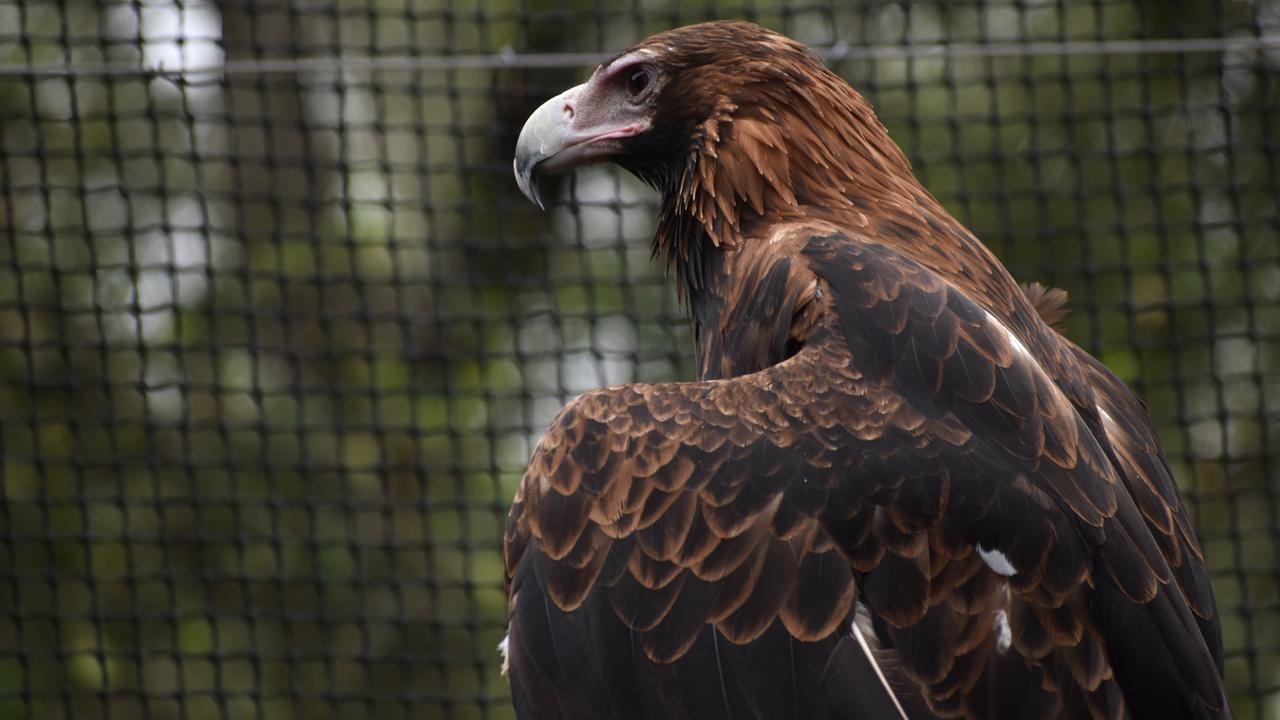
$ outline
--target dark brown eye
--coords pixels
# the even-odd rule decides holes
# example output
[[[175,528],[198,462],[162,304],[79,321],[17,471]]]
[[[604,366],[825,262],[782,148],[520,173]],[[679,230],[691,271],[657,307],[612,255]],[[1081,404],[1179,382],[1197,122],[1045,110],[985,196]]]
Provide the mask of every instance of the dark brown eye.
[[[648,86],[651,80],[651,75],[649,70],[645,68],[636,68],[631,71],[627,79],[627,87],[629,94],[633,97],[639,96]]]

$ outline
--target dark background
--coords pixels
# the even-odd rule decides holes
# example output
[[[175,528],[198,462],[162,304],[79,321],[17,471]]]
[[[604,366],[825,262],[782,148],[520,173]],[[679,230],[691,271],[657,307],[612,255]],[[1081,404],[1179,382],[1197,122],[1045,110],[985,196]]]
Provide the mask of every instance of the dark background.
[[[539,431],[568,397],[599,384],[690,377],[686,317],[648,256],[655,197],[630,178],[596,167],[550,189],[555,207],[542,215],[519,195],[509,169],[516,132],[534,106],[589,73],[592,59],[547,54],[613,52],[665,27],[712,17],[752,18],[813,45],[852,53],[833,66],[870,98],[931,189],[1024,279],[1061,285],[1073,296],[1068,333],[1134,385],[1148,402],[1202,537],[1223,614],[1230,689],[1239,718],[1280,718],[1280,40],[1280,1],[1026,0],[883,2],[552,2],[537,0],[0,1],[0,718],[511,718],[496,648],[506,621],[498,545],[506,507]]]

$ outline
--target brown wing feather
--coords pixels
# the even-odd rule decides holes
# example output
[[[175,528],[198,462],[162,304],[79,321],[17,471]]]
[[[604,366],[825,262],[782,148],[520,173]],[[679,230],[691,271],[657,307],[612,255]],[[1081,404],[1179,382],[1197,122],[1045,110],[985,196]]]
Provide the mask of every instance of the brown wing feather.
[[[1201,550],[1167,464],[1155,429],[1143,403],[1126,385],[1098,360],[1064,338],[1059,339],[1075,359],[1088,383],[1097,390],[1096,397],[1107,439],[1114,450],[1124,484],[1140,511],[1151,535],[1159,545],[1164,558],[1177,577],[1178,584],[1197,619],[1197,623],[1221,673],[1223,666],[1221,633],[1215,616],[1214,599]],[[1028,299],[1044,321],[1055,328],[1069,313],[1066,290],[1034,283],[1023,286]]]
[[[691,611],[683,603],[689,579],[712,588],[710,595],[697,598],[699,622],[683,624],[689,640],[712,613],[725,636],[742,643],[756,637],[779,615],[806,636],[825,636],[851,612],[852,586],[848,565],[828,540],[814,547],[821,531],[814,514],[794,516],[783,534],[771,524],[783,502],[782,490],[803,475],[802,410],[792,406],[775,415],[774,404],[784,401],[775,390],[784,377],[812,373],[820,362],[816,348],[762,374],[726,381],[607,388],[582,395],[562,411],[538,446],[512,507],[506,541],[509,577],[532,545],[560,569],[547,577],[550,594],[562,611],[579,607],[611,548],[609,535],[636,516],[652,516],[637,523],[626,569],[610,590],[615,609],[642,638],[675,612]],[[619,485],[627,487],[626,500],[617,502]],[[835,593],[815,593],[814,585],[836,589]],[[653,471],[666,466],[677,468],[672,474]],[[804,576],[806,586],[797,590],[796,577]]]
[[[974,436],[963,458],[952,452],[936,458],[949,469],[950,498],[938,532],[954,558],[970,546],[998,551],[1017,571],[1008,579],[1006,607],[1013,644],[1043,688],[1054,690],[1069,713],[1122,712],[1126,701],[1145,717],[1227,713],[1217,667],[1216,631],[1195,608],[1213,606],[1201,563],[1181,561],[1195,547],[1172,534],[1169,519],[1182,514],[1149,425],[1133,397],[1092,358],[1086,362],[1047,328],[1027,340],[954,287],[890,247],[851,238],[838,231],[814,238],[804,250],[815,273],[828,282],[855,370],[898,392],[911,408],[938,420],[954,420]],[[964,657],[954,640],[957,621],[910,600],[919,573],[904,554],[889,554],[864,580],[872,608],[887,619],[908,671],[931,688],[936,711],[945,712],[948,690],[935,683],[956,664],[943,656]],[[1063,387],[1091,387],[1105,397],[1100,407],[1079,408],[1082,396]],[[1140,656],[1151,645],[1163,648],[1163,661],[1142,663]],[[1042,364],[1028,347],[1050,347],[1056,362]],[[975,697],[965,705],[967,715],[983,715]],[[891,508],[914,490],[904,482]],[[875,582],[891,560],[891,580]],[[987,678],[998,678],[998,662],[988,664]],[[878,599],[874,585],[894,588]],[[899,448],[896,465],[909,464]]]
[[[1065,290],[1036,282],[1022,285],[1023,292],[1041,319],[1056,330],[1062,330],[1061,326],[1071,311],[1067,305],[1068,295]]]

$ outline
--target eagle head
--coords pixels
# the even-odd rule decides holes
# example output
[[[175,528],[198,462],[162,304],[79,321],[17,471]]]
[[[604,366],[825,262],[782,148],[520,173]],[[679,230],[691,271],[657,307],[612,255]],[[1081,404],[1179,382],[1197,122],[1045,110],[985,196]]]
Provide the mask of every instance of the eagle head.
[[[530,116],[519,137],[513,166],[520,189],[536,204],[543,206],[537,183],[539,175],[563,172],[593,161],[612,160],[661,191],[675,190],[688,163],[700,160],[699,153],[720,143],[719,128],[747,108],[767,100],[782,100],[779,95],[813,74],[825,71],[820,59],[804,45],[752,23],[719,21],[678,28],[657,34],[601,63],[587,81],[548,100]]]
[[[718,21],[672,29],[653,36],[599,65],[588,80],[545,102],[527,121],[517,141],[514,168],[519,187],[539,208],[544,206],[537,181],[541,175],[568,171],[583,164],[606,160],[623,167],[663,194],[654,250],[665,250],[677,265],[709,247],[734,249],[761,223],[817,214],[836,220],[879,198],[914,198],[924,194],[915,183],[905,156],[890,138],[865,100],[804,44],[748,22]]]

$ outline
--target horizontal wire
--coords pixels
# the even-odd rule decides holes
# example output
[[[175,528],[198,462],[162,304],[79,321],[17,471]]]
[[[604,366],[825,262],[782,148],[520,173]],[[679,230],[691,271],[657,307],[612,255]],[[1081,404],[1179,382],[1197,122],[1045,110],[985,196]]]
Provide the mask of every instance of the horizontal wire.
[[[146,66],[134,63],[0,63],[0,76],[77,77],[108,76],[178,76],[272,74],[392,70],[430,71],[437,70],[568,68],[595,65],[611,57],[609,53],[516,53],[508,47],[500,53],[464,55],[411,55],[275,58],[232,60],[214,65],[183,67]],[[842,42],[815,50],[828,62],[868,60],[930,58],[987,58],[1045,56],[1131,55],[1207,53],[1280,49],[1280,35],[1263,35],[1256,37],[1071,41],[911,44],[855,47]]]

